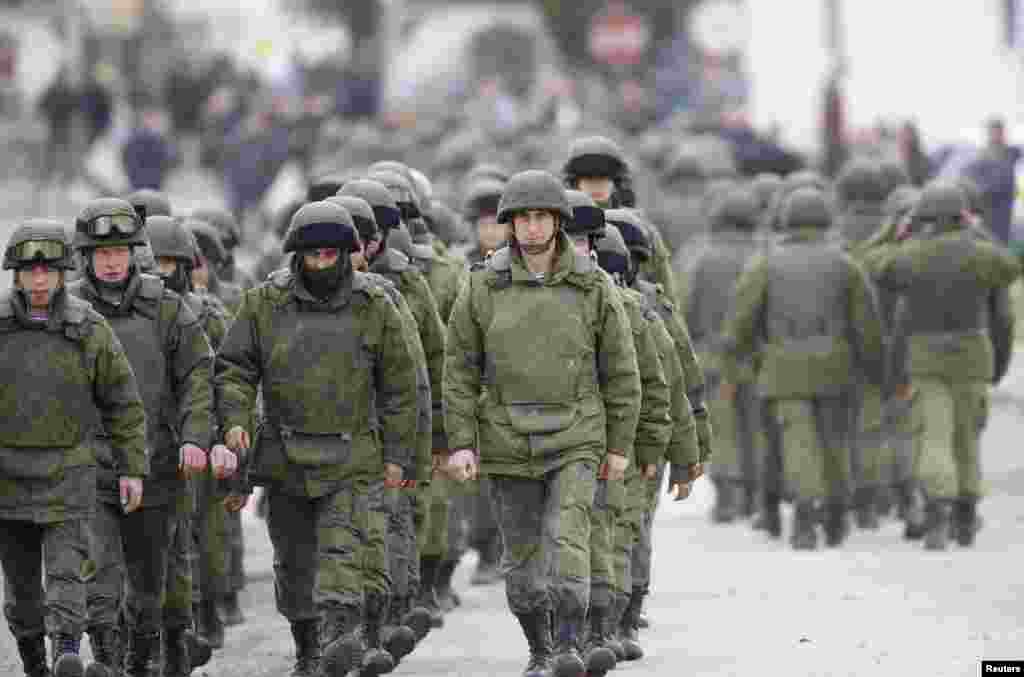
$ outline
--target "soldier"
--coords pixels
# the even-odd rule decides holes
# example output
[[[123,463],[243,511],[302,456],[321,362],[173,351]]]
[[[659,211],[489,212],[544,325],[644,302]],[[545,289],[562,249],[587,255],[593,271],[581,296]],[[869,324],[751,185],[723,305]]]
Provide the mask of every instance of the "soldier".
[[[530,657],[524,676],[546,675],[553,665],[556,677],[579,677],[585,669],[575,644],[582,633],[590,596],[589,519],[599,467],[607,462],[609,480],[623,480],[638,423],[640,386],[635,354],[623,308],[610,282],[591,259],[577,255],[560,224],[573,216],[558,180],[547,172],[529,171],[514,175],[505,188],[497,219],[509,225],[509,246],[491,257],[483,270],[472,272],[457,301],[448,331],[445,366],[445,413],[453,464],[460,479],[476,476],[481,465],[489,477],[505,548],[508,602],[529,643]],[[552,616],[558,621],[552,661]],[[551,579],[545,561],[554,562]]]
[[[716,498],[711,517],[712,523],[728,523],[739,517],[753,514],[758,486],[758,455],[755,447],[760,410],[760,404],[755,391],[755,376],[752,362],[746,359],[736,381],[736,396],[730,401],[717,396],[721,373],[720,361],[723,350],[723,325],[733,303],[736,283],[750,258],[757,253],[758,245],[754,238],[760,211],[756,195],[747,188],[735,188],[723,197],[711,212],[709,245],[693,263],[687,283],[685,305],[686,319],[708,382],[711,416],[716,425],[716,462],[711,465],[710,475],[716,490]]]
[[[232,325],[217,357],[215,385],[228,447],[248,450],[258,389],[262,387],[266,420],[258,436],[250,471],[253,482],[270,488],[267,522],[275,552],[277,608],[290,622],[296,647],[295,677],[320,674],[321,660],[324,675],[341,677],[361,664],[365,648],[361,630],[365,615],[362,558],[368,531],[368,492],[371,481],[384,475],[387,487],[399,487],[416,441],[416,369],[402,327],[402,319],[387,293],[352,270],[349,254],[357,248],[357,236],[350,213],[338,205],[318,201],[302,207],[294,217],[283,250],[296,253],[289,267],[245,294],[236,322]]]
[[[1006,327],[1013,327],[1010,305],[989,303],[994,293],[1010,285],[1020,273],[1019,264],[1009,252],[972,234],[964,215],[966,202],[959,186],[935,181],[924,188],[911,216],[912,237],[878,264],[878,285],[906,297],[905,313],[895,321],[894,336],[906,340],[905,380],[894,388],[900,400],[918,400],[923,426],[921,448],[914,469],[914,480],[922,486],[927,497],[925,547],[931,550],[945,550],[954,505],[953,530],[959,545],[972,546],[978,525],[977,505],[983,493],[978,442],[988,414],[988,385],[1000,379],[1008,361],[1008,346],[1005,361],[995,365],[993,345],[997,333],[1005,344]]]
[[[0,403],[0,557],[4,578],[4,612],[28,677],[49,677],[44,636],[50,635],[54,677],[81,677],[84,669],[79,654],[80,639],[86,625],[86,579],[90,557],[88,527],[96,506],[96,458],[87,438],[88,424],[96,411],[109,434],[109,446],[121,507],[127,514],[138,510],[143,498],[143,478],[149,470],[145,439],[145,414],[132,370],[122,347],[108,323],[86,303],[64,291],[64,273],[73,267],[71,248],[60,222],[30,219],[15,230],[6,247],[2,268],[14,271],[13,290],[0,297]],[[90,666],[90,675],[103,676],[115,642],[110,630],[105,634],[92,633],[95,667]]]
[[[788,236],[774,253],[754,259],[738,282],[733,309],[726,325],[726,348],[722,371],[722,397],[733,400],[742,371],[741,360],[760,346],[759,392],[767,401],[784,456],[782,464],[786,488],[794,497],[795,511],[791,543],[796,550],[817,548],[816,522],[821,502],[825,501],[827,544],[839,545],[846,536],[849,483],[849,440],[848,393],[858,378],[875,385],[882,382],[882,333],[871,285],[858,265],[842,252],[828,245],[825,235],[834,222],[831,206],[824,194],[811,188],[800,188],[787,197],[781,212]],[[764,489],[766,509],[776,511],[781,489],[767,484]]]
[[[475,246],[466,255],[466,261],[470,266],[481,264],[487,256],[505,245],[506,227],[497,222],[497,209],[505,183],[487,179],[481,179],[468,187],[463,207],[463,216],[473,228],[476,238]]]
[[[212,207],[204,207],[193,211],[190,216],[194,219],[205,222],[215,228],[221,237],[221,242],[227,256],[217,269],[218,276],[222,282],[239,286],[244,290],[255,286],[256,280],[238,265],[235,255],[238,248],[242,243],[242,235],[240,226],[232,213],[227,209]]]
[[[157,654],[162,621],[161,608],[175,507],[187,488],[187,477],[206,468],[206,446],[211,429],[210,346],[192,310],[182,297],[166,288],[158,278],[140,272],[133,262],[133,248],[143,242],[144,224],[128,202],[114,198],[101,198],[88,203],[76,220],[75,247],[87,262],[85,275],[67,290],[90,303],[107,319],[123,345],[138,382],[146,413],[152,471],[145,483],[145,497],[141,510],[123,515],[115,482],[116,469],[106,448],[110,431],[98,429],[94,442],[99,450],[98,503],[92,526],[92,553],[98,569],[89,589],[90,634],[103,653],[116,659],[119,653],[106,651],[103,643],[116,632],[123,588],[127,585],[124,602],[126,622],[131,634],[125,668],[130,677],[148,676],[148,664]]]

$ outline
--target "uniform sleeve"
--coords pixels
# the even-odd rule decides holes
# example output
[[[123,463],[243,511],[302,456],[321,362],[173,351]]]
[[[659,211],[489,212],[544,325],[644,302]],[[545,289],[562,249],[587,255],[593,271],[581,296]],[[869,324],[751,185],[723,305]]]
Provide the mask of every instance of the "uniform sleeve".
[[[671,394],[654,334],[654,323],[661,320],[652,312],[645,314],[637,305],[630,316],[641,384],[641,403],[635,443],[637,463],[641,465],[655,464],[663,457],[672,432],[672,420],[670,416]]]
[[[653,267],[656,280],[663,288],[673,303],[679,303],[679,289],[674,272],[670,264],[670,253],[659,230],[653,226],[647,229],[651,237],[653,253]]]
[[[411,466],[416,442],[418,399],[416,364],[402,327],[402,320],[397,308],[382,292],[376,305],[380,319],[382,331],[374,368],[383,462],[394,464],[407,468]]]
[[[218,415],[222,428],[226,432],[237,426],[252,434],[258,387],[262,378],[262,367],[260,351],[257,318],[260,304],[259,289],[244,293],[236,318],[228,330],[216,356],[214,370],[214,389]]]
[[[998,384],[1007,373],[1013,349],[1015,320],[1008,287],[1001,287],[991,292],[989,299],[989,327],[995,359],[993,384]]]
[[[476,274],[471,274],[461,287],[448,322],[443,379],[443,399],[445,423],[450,449],[455,450],[476,448],[478,403],[480,395],[484,354],[482,333],[475,317],[472,298],[477,285],[482,283]]]
[[[885,352],[883,344],[883,328],[877,298],[872,283],[859,265],[851,260],[849,264],[848,306],[850,310],[849,325],[851,334],[850,341],[856,352],[857,361],[872,383],[881,386],[885,378]]]
[[[95,403],[100,413],[104,428],[109,434],[118,477],[143,477],[149,474],[149,460],[146,445],[146,420],[144,408],[130,364],[118,339],[105,320],[100,319],[95,325],[93,337],[95,354],[93,389]]]
[[[987,242],[977,242],[978,254],[975,268],[988,286],[995,288],[1008,286],[1014,282],[1021,273],[1020,262],[1007,248]]]
[[[176,334],[172,363],[176,401],[178,409],[178,424],[182,443],[191,443],[206,448],[213,422],[213,409],[212,368],[213,354],[203,328],[198,319],[183,300],[179,300],[179,307],[174,330]]]
[[[426,359],[432,396],[432,423],[435,449],[448,450],[443,411],[443,386],[442,379],[445,355],[445,331],[436,302],[425,279],[421,274],[415,273],[410,276],[413,281],[413,289],[418,301],[414,309],[421,341]]]
[[[598,283],[601,287],[601,304],[597,340],[597,356],[598,378],[605,407],[607,435],[606,442],[608,450],[628,456],[634,447],[641,400],[641,385],[636,353],[627,316],[621,302],[607,280],[601,276]]]
[[[724,381],[732,383],[740,382],[742,375],[741,358],[754,353],[757,347],[758,331],[763,325],[764,297],[767,287],[767,270],[764,257],[758,257],[752,261],[740,277],[737,283],[735,301],[732,312],[726,321],[724,331],[726,338],[725,342],[727,347],[722,360],[722,377]]]
[[[432,461],[432,452],[431,409],[432,405],[430,381],[421,341],[417,329],[416,320],[405,297],[396,289],[391,297],[403,321],[404,335],[409,346],[416,366],[417,390],[417,436],[415,465],[409,467],[406,479],[429,480]]]
[[[706,385],[704,373],[696,354],[686,322],[680,313],[672,312],[664,319],[675,344],[686,381],[686,393],[690,403],[697,428],[697,434],[701,450],[701,462],[710,458],[712,450],[713,431],[709,413],[705,404],[705,391]]]
[[[702,451],[698,436],[697,422],[693,413],[691,403],[686,393],[686,379],[673,340],[662,324],[658,329],[663,333],[662,339],[664,346],[662,353],[664,357],[663,362],[671,396],[671,408],[670,413],[672,421],[671,437],[666,448],[666,457],[669,462],[686,466],[702,462]]]

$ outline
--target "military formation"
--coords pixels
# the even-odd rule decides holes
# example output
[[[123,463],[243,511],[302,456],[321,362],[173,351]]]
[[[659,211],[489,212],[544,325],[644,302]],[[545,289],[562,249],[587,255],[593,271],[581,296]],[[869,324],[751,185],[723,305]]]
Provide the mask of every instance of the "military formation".
[[[781,539],[783,503],[793,505],[788,540],[793,549],[841,546],[853,528],[873,529],[893,517],[930,550],[971,545],[981,525],[979,437],[988,417],[988,387],[1006,375],[1014,340],[1008,288],[1021,272],[1017,258],[992,239],[970,181],[936,182],[915,189],[898,167],[854,159],[832,182],[812,171],[746,177],[684,142],[671,150],[636,144],[660,186],[649,205],[638,205],[637,168],[615,140],[599,135],[579,137],[546,169],[455,162],[451,147],[426,173],[394,159],[322,172],[280,220],[279,240],[248,275],[234,260],[242,232],[231,214],[209,207],[182,214],[154,190],[90,201],[73,223],[26,220],[8,241],[2,266],[14,273],[13,288],[0,302],[0,543],[7,617],[28,677],[186,677],[225,644],[224,626],[244,622],[238,595],[245,581],[240,513],[255,490],[273,544],[276,608],[289,622],[295,650],[292,677],[374,677],[416,660],[416,649],[461,603],[452,578],[468,549],[479,554],[473,585],[502,583],[526,642],[524,677],[599,677],[643,656],[644,600],[652,591],[653,522],[662,494],[684,501],[705,471],[715,489],[712,524],[751,520],[751,527]],[[78,650],[86,633],[93,658],[87,669]]]

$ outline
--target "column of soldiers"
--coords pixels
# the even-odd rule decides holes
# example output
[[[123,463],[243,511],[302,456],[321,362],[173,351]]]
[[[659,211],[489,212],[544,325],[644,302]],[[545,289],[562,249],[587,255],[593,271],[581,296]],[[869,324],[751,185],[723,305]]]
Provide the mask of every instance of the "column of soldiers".
[[[597,677],[642,655],[643,602],[650,593],[653,521],[664,485],[680,501],[707,469],[717,494],[710,519],[717,524],[757,515],[754,526],[780,538],[783,502],[793,503],[792,547],[842,544],[852,525],[873,530],[892,508],[929,550],[973,543],[982,493],[978,442],[987,414],[987,387],[1007,372],[1014,328],[1006,289],[1020,272],[1015,258],[988,237],[976,192],[969,183],[935,183],[915,192],[892,167],[857,161],[831,184],[812,172],[742,181],[683,146],[663,163],[666,185],[686,184],[686,210],[638,209],[630,165],[615,141],[594,135],[572,143],[561,175],[479,164],[463,180],[461,225],[422,172],[394,160],[323,176],[285,216],[281,251],[260,264],[263,282],[251,281],[233,263],[240,230],[229,214],[210,208],[175,217],[165,196],[149,191],[91,202],[79,216],[71,238],[58,222],[27,221],[8,242],[3,267],[15,271],[14,290],[0,302],[4,416],[0,425],[0,519],[9,537],[1,542],[7,617],[29,676],[80,677],[79,638],[88,631],[93,657],[89,677],[183,677],[224,644],[224,625],[242,622],[238,593],[244,584],[240,512],[257,486],[273,549],[277,609],[290,623],[295,649],[294,677],[389,674],[461,603],[452,576],[470,547],[479,553],[474,584],[501,582],[528,646],[526,677]],[[450,247],[459,229],[470,230],[467,252]],[[14,383],[39,383],[32,397],[15,396]]]

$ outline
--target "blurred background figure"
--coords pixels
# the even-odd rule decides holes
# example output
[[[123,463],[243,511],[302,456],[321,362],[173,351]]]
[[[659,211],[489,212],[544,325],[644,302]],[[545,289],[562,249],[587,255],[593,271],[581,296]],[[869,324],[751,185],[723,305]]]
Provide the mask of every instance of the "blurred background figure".
[[[140,124],[127,138],[122,148],[121,155],[124,169],[133,190],[148,188],[161,191],[168,173],[178,161],[178,150],[168,134],[168,122],[166,114],[162,109],[153,106],[144,110],[140,118]]]

